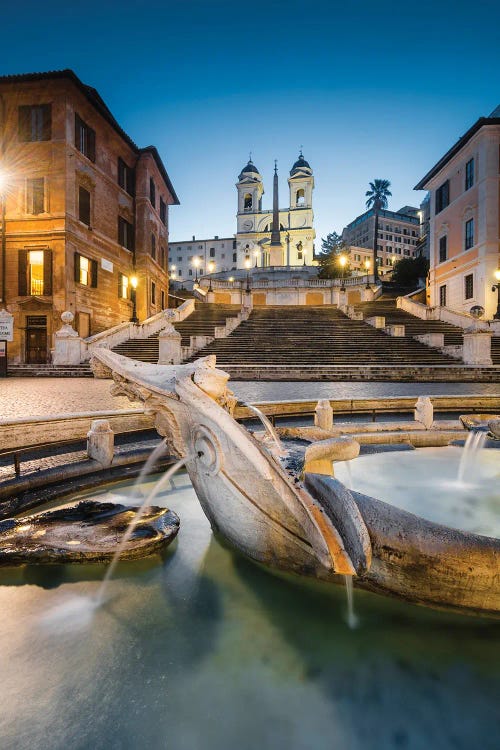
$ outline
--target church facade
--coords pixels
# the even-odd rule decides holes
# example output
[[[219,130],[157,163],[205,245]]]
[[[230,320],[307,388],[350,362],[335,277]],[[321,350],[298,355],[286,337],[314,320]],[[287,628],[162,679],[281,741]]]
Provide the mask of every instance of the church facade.
[[[315,233],[313,224],[314,218],[312,203],[312,196],[314,188],[314,177],[311,167],[301,154],[293,165],[288,179],[289,193],[288,207],[279,209],[279,226],[281,251],[270,248],[273,217],[273,209],[262,209],[262,197],[264,193],[264,184],[262,176],[251,160],[241,171],[236,185],[238,196],[236,247],[239,268],[245,267],[245,263],[249,258],[257,267],[312,265],[314,261],[314,245]],[[278,184],[275,178],[275,191]]]
[[[315,233],[313,223],[312,197],[314,188],[314,176],[311,168],[301,153],[290,170],[288,181],[289,191],[289,206],[278,210],[279,224],[279,237],[275,237],[272,246],[273,208],[263,209],[264,181],[255,164],[250,160],[241,171],[236,184],[237,196],[237,221],[236,232],[233,237],[200,239],[193,236],[191,240],[169,242],[169,266],[172,278],[177,282],[189,286],[201,276],[211,273],[230,273],[248,266],[255,267],[316,265],[314,258],[314,245]],[[278,199],[277,190],[277,176],[275,172],[273,195],[275,204]]]

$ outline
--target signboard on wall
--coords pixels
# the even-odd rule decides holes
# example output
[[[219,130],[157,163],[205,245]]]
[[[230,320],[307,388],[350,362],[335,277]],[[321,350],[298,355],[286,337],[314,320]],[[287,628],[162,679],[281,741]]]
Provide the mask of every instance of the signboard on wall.
[[[13,342],[13,323],[14,317],[9,313],[5,310],[0,310],[0,340]]]
[[[101,258],[101,265],[102,269],[112,273],[113,271],[113,263],[103,258]]]

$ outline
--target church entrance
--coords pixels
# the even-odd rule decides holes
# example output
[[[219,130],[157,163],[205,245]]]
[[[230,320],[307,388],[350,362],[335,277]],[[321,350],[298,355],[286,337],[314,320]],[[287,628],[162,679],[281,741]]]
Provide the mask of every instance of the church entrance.
[[[26,362],[29,364],[43,364],[47,362],[47,320],[46,316],[27,316],[26,323]]]

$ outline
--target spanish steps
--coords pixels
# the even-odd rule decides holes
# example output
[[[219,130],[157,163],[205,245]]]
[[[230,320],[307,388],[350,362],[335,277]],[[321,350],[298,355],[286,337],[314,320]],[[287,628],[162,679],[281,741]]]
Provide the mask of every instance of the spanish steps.
[[[218,365],[328,365],[332,366],[393,365],[454,365],[457,361],[408,337],[400,338],[392,337],[362,321],[351,320],[334,306],[325,305],[317,307],[308,306],[260,307],[254,308],[248,320],[241,323],[227,338],[215,340],[191,358],[216,353]]]

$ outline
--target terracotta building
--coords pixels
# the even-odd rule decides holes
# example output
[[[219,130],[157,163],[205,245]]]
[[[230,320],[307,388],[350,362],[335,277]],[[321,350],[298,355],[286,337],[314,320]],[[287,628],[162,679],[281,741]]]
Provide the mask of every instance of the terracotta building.
[[[459,312],[469,312],[472,305],[484,306],[486,318],[492,318],[497,308],[497,293],[492,287],[496,281],[495,272],[500,265],[500,106],[488,117],[481,117],[473,125],[432,168],[414,189],[430,191],[429,245],[430,249],[429,293],[430,304],[448,307]]]
[[[0,267],[0,306],[14,315],[14,341],[9,346],[9,361],[38,363],[49,361],[54,332],[61,326],[60,315],[65,309],[74,313],[76,329],[84,338],[132,318],[134,294],[139,321],[168,306],[168,206],[179,202],[156,147],[138,148],[118,124],[96,90],[84,84],[71,70],[53,72],[0,77],[0,191],[3,213]]]

